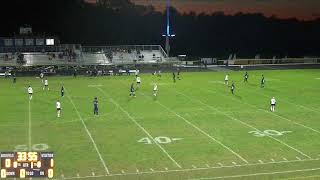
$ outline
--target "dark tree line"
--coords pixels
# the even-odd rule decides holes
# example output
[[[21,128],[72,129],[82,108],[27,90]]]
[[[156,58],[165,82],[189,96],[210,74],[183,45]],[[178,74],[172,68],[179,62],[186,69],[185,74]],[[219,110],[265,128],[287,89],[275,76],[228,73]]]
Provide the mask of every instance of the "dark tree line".
[[[165,17],[163,13],[154,11],[153,7],[141,6],[134,5],[128,0],[97,0],[98,4],[89,4],[81,0],[12,0],[8,1],[0,1],[0,6],[6,10],[0,11],[1,20],[0,36],[9,36],[18,31],[19,26],[26,24],[31,25],[36,32],[44,32],[51,35],[58,35],[63,43],[78,43],[86,45],[113,45],[136,44],[164,44],[163,34],[165,29]],[[232,16],[219,12],[214,13],[210,15],[204,14],[196,15],[195,13],[181,14],[176,10],[172,8],[172,29],[177,36],[172,40],[171,50],[173,54],[185,54],[193,56],[208,57],[226,57],[232,53],[236,53],[238,57],[252,57],[257,54],[261,54],[262,57],[283,56],[313,56],[320,55],[320,19],[312,21],[300,21],[296,19],[290,19],[282,20],[275,17],[267,18],[260,14],[246,14],[240,13]]]

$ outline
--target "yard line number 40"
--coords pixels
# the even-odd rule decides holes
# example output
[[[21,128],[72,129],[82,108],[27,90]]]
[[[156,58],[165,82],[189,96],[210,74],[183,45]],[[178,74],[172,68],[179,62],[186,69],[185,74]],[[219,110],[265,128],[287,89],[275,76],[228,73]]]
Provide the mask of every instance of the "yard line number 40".
[[[142,139],[138,140],[139,143],[148,144],[153,144],[155,142],[161,144],[168,144],[173,142],[176,141],[182,140],[184,138],[171,138],[163,136],[157,136],[159,137],[154,137],[156,138],[152,139],[148,137],[140,138]]]

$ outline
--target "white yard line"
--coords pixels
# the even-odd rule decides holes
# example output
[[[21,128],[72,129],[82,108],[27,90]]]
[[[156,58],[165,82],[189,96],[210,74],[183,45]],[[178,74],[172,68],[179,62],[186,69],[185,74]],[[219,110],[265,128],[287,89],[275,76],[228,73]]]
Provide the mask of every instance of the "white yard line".
[[[284,164],[297,163],[304,162],[319,161],[320,159],[320,158],[318,159],[308,159],[302,160],[282,161],[274,162],[258,163],[248,164],[238,165],[228,166],[208,167],[199,168],[193,169],[195,168],[184,169],[180,169],[164,171],[162,170],[146,171],[142,171],[138,173],[135,172],[131,173],[126,173],[112,174],[106,175],[92,176],[88,176],[80,177],[78,178],[84,179],[91,178],[106,177],[123,176],[134,175],[153,174],[167,173],[178,172],[189,172],[203,170],[223,169],[237,168],[255,166],[261,166],[273,164]],[[64,179],[76,179],[79,177],[68,177]]]
[[[294,121],[282,116],[264,109],[262,109],[254,105],[241,101],[237,99],[232,98],[229,96],[222,94],[218,94],[226,97],[228,97],[228,98],[233,100],[250,106],[255,108],[259,110],[267,113],[280,118],[287,121],[300,126],[302,127],[310,130],[320,134],[320,131],[315,129],[302,124]],[[211,93],[215,93],[215,94],[218,92],[210,90],[205,90]]]
[[[212,136],[207,133],[200,128],[189,121],[182,116],[177,113],[174,111],[170,109],[169,108],[158,101],[157,102],[157,103],[168,111],[175,114],[175,115],[183,120],[188,124],[199,131],[200,132],[206,136],[220,145],[224,148],[226,149],[239,158],[246,163],[248,163],[248,161],[239,154],[237,153],[229,147],[223,144],[223,143],[216,139]]]
[[[320,179],[320,175],[313,175],[311,176],[302,176],[290,178],[282,179],[280,180],[289,180],[302,179],[306,179],[315,178]]]
[[[29,151],[33,150],[31,149],[32,147],[32,129],[31,124],[32,126],[31,117],[31,103],[30,101],[32,100],[29,100],[28,111],[28,137],[29,147]]]
[[[180,115],[176,112],[172,110],[158,101],[155,102],[158,104],[168,111],[174,114],[188,124],[209,138],[223,147],[243,161],[243,162],[248,163],[248,161],[239,154],[237,153],[229,147],[223,144],[223,143],[216,139],[212,136],[207,133],[197,126],[192,123],[182,116]],[[146,97],[149,97],[143,93],[139,93]]]
[[[206,106],[211,109],[216,111],[232,120],[236,121],[240,123],[257,131],[262,132],[259,129],[253,126],[238,119],[233,117],[230,115],[212,106],[205,103],[200,100],[193,98],[190,97],[180,92],[176,91],[178,93],[186,97],[191,100],[196,101],[197,101],[202,104]],[[269,135],[265,135],[268,137],[293,150],[308,158],[312,158],[311,157],[299,150],[278,139],[273,137]]]
[[[154,138],[145,128],[141,125],[125,110],[112,98],[110,97],[111,102],[115,105],[124,113],[128,116],[130,120],[136,124],[152,141],[162,150],[162,152],[166,154],[169,159],[173,162],[174,162],[177,167],[182,168],[180,164],[163,148]],[[102,92],[105,96],[108,96],[105,91],[104,92],[101,88],[97,87],[98,90]]]
[[[65,90],[67,96],[74,108],[77,114],[81,121],[83,126],[93,145],[95,150],[96,150],[98,156],[107,174],[109,174],[110,173],[103,158],[102,157],[102,156],[93,138],[84,121],[78,110],[68,92],[67,91],[66,87]]]
[[[300,169],[296,170],[280,171],[273,172],[257,173],[248,174],[238,175],[225,176],[215,177],[208,177],[202,178],[188,179],[191,180],[202,180],[219,179],[224,179],[237,178],[250,177],[255,176],[270,175],[283,174],[299,172],[304,172],[315,171],[320,170],[320,168],[312,168],[310,169]]]
[[[209,138],[223,147],[243,161],[243,162],[248,163],[248,161],[239,154],[237,153],[229,147],[223,144],[223,143],[216,139],[212,136],[207,133],[200,128],[196,126],[196,125],[192,123],[182,116],[180,115],[176,112],[172,110],[158,101],[155,102],[165,109],[181,119],[188,124]],[[150,97],[140,92],[139,93],[146,97]],[[124,84],[123,81],[122,83]]]

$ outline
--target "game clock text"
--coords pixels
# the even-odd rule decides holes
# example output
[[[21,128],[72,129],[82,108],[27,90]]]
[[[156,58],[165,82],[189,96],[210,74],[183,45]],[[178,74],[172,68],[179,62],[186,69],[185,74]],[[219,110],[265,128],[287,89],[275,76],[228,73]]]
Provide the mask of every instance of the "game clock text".
[[[54,177],[54,152],[0,152],[1,166],[1,171],[0,178],[29,178],[33,177],[50,178]]]

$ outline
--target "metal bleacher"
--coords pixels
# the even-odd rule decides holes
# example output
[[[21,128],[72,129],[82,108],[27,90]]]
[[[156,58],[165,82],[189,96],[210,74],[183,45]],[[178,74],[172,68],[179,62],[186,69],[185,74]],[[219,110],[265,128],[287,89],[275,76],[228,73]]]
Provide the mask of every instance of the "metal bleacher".
[[[62,46],[64,45],[57,47],[50,47],[50,49],[42,48],[43,49],[30,47],[27,49],[0,49],[0,66],[16,66],[20,65],[25,66],[32,66],[55,65],[118,65],[141,64],[153,64],[170,63],[172,59],[169,60],[168,56],[160,45],[139,45],[117,46],[86,46],[74,45]]]

